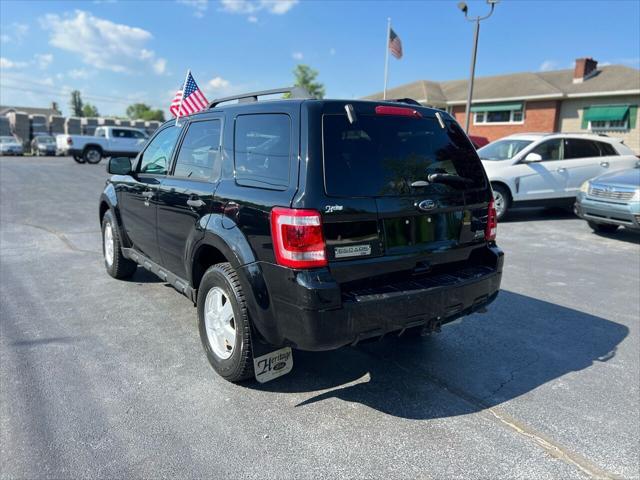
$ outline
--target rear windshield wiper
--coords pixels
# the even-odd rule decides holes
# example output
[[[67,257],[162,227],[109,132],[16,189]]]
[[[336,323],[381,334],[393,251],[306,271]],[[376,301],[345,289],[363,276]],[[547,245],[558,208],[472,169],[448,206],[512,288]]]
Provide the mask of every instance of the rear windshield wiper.
[[[427,178],[430,183],[440,183],[454,185],[470,185],[474,183],[474,180],[468,178],[453,174],[439,173],[432,173],[434,174],[429,174]]]

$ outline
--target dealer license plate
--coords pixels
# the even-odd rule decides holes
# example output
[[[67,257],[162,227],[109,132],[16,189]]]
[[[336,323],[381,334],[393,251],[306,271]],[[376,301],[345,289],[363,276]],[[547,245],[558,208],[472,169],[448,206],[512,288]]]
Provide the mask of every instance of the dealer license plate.
[[[254,359],[254,367],[255,377],[260,383],[264,383],[289,373],[293,367],[293,357],[291,347],[286,347],[255,358]]]

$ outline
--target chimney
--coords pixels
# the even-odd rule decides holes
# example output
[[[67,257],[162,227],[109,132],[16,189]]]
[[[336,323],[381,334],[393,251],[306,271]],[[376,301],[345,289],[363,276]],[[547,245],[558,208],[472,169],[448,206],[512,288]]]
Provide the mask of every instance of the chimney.
[[[573,80],[573,83],[581,83],[596,74],[597,70],[597,63],[594,59],[589,57],[590,58],[582,58],[576,59],[575,64]]]

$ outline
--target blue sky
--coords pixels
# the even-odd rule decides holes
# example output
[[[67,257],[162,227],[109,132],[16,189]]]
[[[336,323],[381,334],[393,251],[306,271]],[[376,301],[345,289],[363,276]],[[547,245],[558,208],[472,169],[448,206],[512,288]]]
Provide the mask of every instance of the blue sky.
[[[391,16],[394,29],[402,40],[405,56],[400,60],[390,58],[390,87],[420,79],[443,80],[464,78],[468,75],[473,26],[465,20],[454,1],[401,1],[191,0],[137,1],[115,0],[74,1],[0,1],[0,104],[46,107],[54,99],[68,112],[68,90],[79,88],[85,100],[96,105],[102,114],[122,115],[128,104],[140,101],[165,110],[189,67],[209,99],[248,90],[271,88],[292,83],[292,70],[298,62],[308,64],[319,71],[329,97],[353,98],[381,91],[383,83],[386,19]],[[478,75],[571,68],[575,57],[591,56],[601,63],[624,64],[636,68],[640,66],[640,1],[535,1],[501,0],[492,17],[482,23],[477,68]],[[471,15],[489,11],[485,1],[468,1]]]

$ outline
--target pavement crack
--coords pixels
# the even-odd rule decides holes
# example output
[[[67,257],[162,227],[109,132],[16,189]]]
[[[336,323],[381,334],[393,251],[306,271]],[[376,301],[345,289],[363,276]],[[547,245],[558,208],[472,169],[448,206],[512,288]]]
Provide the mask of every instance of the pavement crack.
[[[495,422],[499,425],[507,428],[531,441],[544,450],[547,454],[572,466],[582,473],[592,478],[608,480],[618,480],[620,476],[605,470],[579,454],[571,451],[528,426],[524,423],[512,417],[501,410],[488,404],[482,399],[476,397],[463,390],[449,384],[444,380],[421,369],[410,369],[392,358],[391,363],[404,372],[420,376],[431,383],[457,397],[471,406],[475,410],[486,418]],[[381,359],[370,352],[365,352],[379,361]],[[528,366],[526,365],[513,371],[513,373],[522,370]],[[537,357],[529,365],[539,360]]]
[[[499,386],[488,394],[482,397],[480,400],[483,401],[495,395],[507,385],[513,381],[516,377],[517,373],[525,370],[539,361],[540,357],[539,353],[535,352],[535,358],[524,365],[518,367],[511,371],[509,375],[509,378],[501,382]]]
[[[5,222],[7,223],[16,225],[29,227],[41,230],[46,232],[56,237],[70,250],[75,252],[84,253],[98,254],[98,252],[93,251],[80,248],[76,246],[69,240],[65,234],[53,228],[24,222]]]

